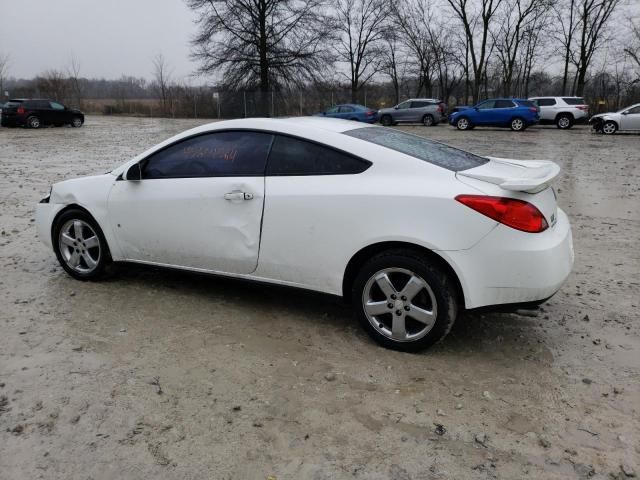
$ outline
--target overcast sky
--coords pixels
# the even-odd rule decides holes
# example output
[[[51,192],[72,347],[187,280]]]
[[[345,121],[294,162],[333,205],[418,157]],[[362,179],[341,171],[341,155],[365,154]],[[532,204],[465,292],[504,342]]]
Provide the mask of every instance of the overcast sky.
[[[10,53],[9,76],[29,78],[47,69],[66,69],[73,54],[80,62],[81,76],[92,77],[117,78],[124,74],[151,78],[153,56],[161,52],[173,68],[175,79],[181,79],[191,74],[198,67],[189,60],[189,38],[197,30],[193,23],[194,15],[186,6],[183,0],[0,0],[0,53]]]

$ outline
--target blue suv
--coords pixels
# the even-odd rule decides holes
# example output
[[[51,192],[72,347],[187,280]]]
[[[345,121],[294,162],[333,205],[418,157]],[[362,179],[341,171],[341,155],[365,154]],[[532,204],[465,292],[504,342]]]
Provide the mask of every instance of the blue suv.
[[[519,99],[490,99],[481,102],[472,107],[459,107],[459,110],[449,116],[449,123],[461,130],[467,130],[472,129],[477,126],[507,127],[514,131],[523,131],[529,126],[536,124],[539,120],[539,111],[537,106],[531,101]]]

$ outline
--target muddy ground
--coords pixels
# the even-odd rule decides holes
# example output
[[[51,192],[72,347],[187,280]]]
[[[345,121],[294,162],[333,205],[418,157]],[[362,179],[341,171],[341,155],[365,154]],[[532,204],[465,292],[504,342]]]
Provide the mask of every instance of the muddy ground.
[[[482,154],[529,159],[554,159],[564,170],[556,186],[561,206],[569,213],[573,226],[576,255],[575,270],[561,291],[533,315],[475,313],[462,316],[445,342],[420,355],[401,354],[377,347],[354,323],[349,309],[332,297],[215,278],[129,266],[103,283],[80,283],[67,276],[35,235],[34,206],[55,181],[108,170],[166,137],[203,121],[89,117],[83,129],[0,129],[0,479],[9,479],[374,479],[520,479],[625,478],[640,474],[640,166],[640,135],[595,136],[584,127],[565,132],[550,128],[532,128],[523,133],[489,129],[459,132],[448,126],[405,128]]]

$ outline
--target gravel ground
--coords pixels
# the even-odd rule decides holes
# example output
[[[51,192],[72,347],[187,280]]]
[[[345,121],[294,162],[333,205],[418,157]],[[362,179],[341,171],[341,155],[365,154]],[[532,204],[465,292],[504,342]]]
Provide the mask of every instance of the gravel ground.
[[[556,186],[560,203],[572,220],[576,253],[575,270],[561,291],[537,312],[528,315],[465,313],[445,342],[419,356],[392,352],[374,345],[352,320],[350,310],[332,297],[209,277],[131,266],[123,267],[113,279],[99,283],[80,283],[67,276],[47,249],[35,238],[34,206],[54,181],[107,170],[168,136],[204,121],[88,117],[84,129],[0,129],[0,265],[0,478],[91,479],[395,479],[520,479],[625,478],[640,474],[640,332],[638,318],[640,295],[640,137],[636,135],[596,136],[583,127],[564,132],[551,128],[532,128],[522,133],[489,129],[459,132],[448,126],[402,128],[483,154],[526,159],[553,159],[564,169]]]

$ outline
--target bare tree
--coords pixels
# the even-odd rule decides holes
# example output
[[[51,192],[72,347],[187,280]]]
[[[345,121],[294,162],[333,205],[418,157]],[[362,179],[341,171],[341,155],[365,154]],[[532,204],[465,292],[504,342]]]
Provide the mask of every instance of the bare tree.
[[[433,87],[432,83],[433,51],[431,43],[433,37],[431,32],[433,18],[429,0],[406,0],[393,3],[393,20],[394,26],[400,33],[400,37],[413,57],[412,61],[415,65],[415,75],[417,79],[415,96],[419,96],[424,88],[426,96],[431,96]]]
[[[505,0],[502,4],[497,30],[492,32],[493,41],[501,69],[502,92],[505,97],[512,96],[513,81],[517,66],[516,61],[522,45],[528,32],[527,26],[532,18],[540,11],[548,7],[548,0]]]
[[[69,64],[67,68],[67,72],[69,83],[70,88],[74,97],[74,101],[75,101],[78,107],[82,108],[82,96],[83,98],[82,86],[80,82],[80,63],[76,57],[72,54]]]
[[[5,95],[4,85],[8,72],[9,62],[10,58],[8,53],[6,54],[0,54],[0,101]]]
[[[552,5],[556,25],[559,27],[556,36],[562,47],[563,71],[561,94],[565,95],[569,94],[567,87],[569,75],[569,66],[572,62],[575,37],[577,33],[579,25],[579,18],[577,12],[577,2],[580,0],[560,0]]]
[[[54,69],[50,69],[39,75],[36,79],[37,88],[41,95],[42,95],[52,98],[57,101],[63,101],[67,98],[69,89],[69,83],[65,73],[60,70]]]
[[[337,55],[337,61],[346,64],[349,72],[343,75],[350,81],[351,95],[351,101],[356,104],[358,92],[377,72],[381,58],[381,52],[380,43],[383,38],[385,29],[384,21],[389,11],[386,0],[335,0],[333,5],[335,10],[334,26],[339,35],[334,48]]]
[[[579,41],[579,61],[577,75],[577,84],[576,95],[583,96],[586,79],[586,76],[595,52],[600,47],[606,33],[606,28],[609,21],[616,8],[620,4],[620,0],[582,0],[581,4],[578,11],[581,25],[581,33]]]
[[[158,97],[161,102],[161,106],[163,115],[169,114],[172,109],[171,85],[172,70],[162,53],[158,53],[153,59],[153,68],[154,88]]]
[[[630,41],[627,46],[624,50],[624,53],[631,59],[634,64],[636,68],[637,74],[637,81],[640,81],[640,26],[632,21],[631,24]],[[0,60],[0,72],[1,70],[1,58]]]
[[[400,88],[405,79],[407,67],[406,55],[402,50],[400,41],[394,31],[389,29],[385,35],[384,45],[381,51],[381,58],[380,67],[383,74],[389,77],[394,91],[394,104],[400,103]]]
[[[326,68],[328,62],[327,51],[330,28],[323,15],[326,0],[309,0],[302,2],[287,0],[186,0],[187,5],[200,15],[197,21],[198,31],[192,41],[193,49],[192,58],[200,62],[199,72],[203,74],[221,74],[223,86],[238,90],[258,87],[261,93],[263,114],[268,111],[266,93],[283,85],[302,84],[306,81],[314,79]]]
[[[473,72],[472,93],[473,102],[479,100],[481,83],[486,76],[485,71],[489,55],[487,51],[490,29],[502,0],[479,0],[475,3],[468,0],[446,0],[453,11],[454,15],[460,22],[465,34],[468,45],[468,49],[471,59],[471,67]],[[475,10],[472,6],[479,2],[479,8]]]

